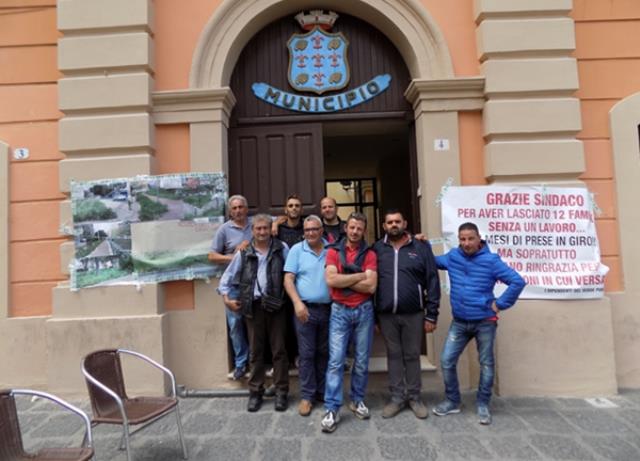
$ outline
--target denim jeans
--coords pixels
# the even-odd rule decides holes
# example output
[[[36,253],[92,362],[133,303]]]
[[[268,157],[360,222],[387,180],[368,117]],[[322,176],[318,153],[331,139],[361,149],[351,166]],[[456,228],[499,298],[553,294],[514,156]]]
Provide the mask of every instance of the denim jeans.
[[[296,330],[298,342],[299,362],[299,378],[301,398],[312,402],[317,398],[324,396],[326,374],[328,359],[328,343],[330,308],[330,304],[320,304],[306,303],[310,318],[303,324],[294,316]]]
[[[231,341],[234,354],[234,363],[236,368],[241,368],[246,366],[248,361],[249,349],[247,339],[247,334],[245,329],[244,320],[241,314],[230,310],[229,308],[225,307],[226,317],[228,328],[228,333]]]
[[[454,318],[451,323],[441,356],[441,364],[445,388],[446,398],[455,404],[459,404],[461,400],[457,372],[457,363],[460,355],[470,340],[475,338],[480,362],[480,376],[477,394],[477,404],[488,405],[491,397],[494,375],[494,356],[493,349],[498,322],[491,320],[466,321]]]
[[[329,360],[326,377],[325,398],[325,410],[337,411],[343,403],[343,388],[344,364],[348,345],[352,337],[354,341],[354,364],[351,376],[351,382],[350,399],[355,402],[363,401],[368,381],[368,368],[370,351],[373,337],[374,316],[372,302],[368,300],[354,308],[348,307],[338,303],[332,303],[329,330]]]

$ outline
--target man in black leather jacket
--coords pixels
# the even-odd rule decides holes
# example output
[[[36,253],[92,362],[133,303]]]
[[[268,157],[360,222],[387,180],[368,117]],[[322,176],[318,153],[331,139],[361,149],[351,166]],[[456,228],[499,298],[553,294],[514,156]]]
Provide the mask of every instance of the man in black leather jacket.
[[[286,320],[286,312],[283,306],[284,288],[283,283],[284,275],[283,270],[288,250],[287,244],[271,236],[272,219],[269,215],[259,214],[252,218],[252,240],[248,247],[236,253],[221,279],[219,290],[227,307],[236,312],[240,311],[246,319],[249,334],[251,370],[248,384],[250,392],[248,411],[255,412],[261,408],[264,393],[265,369],[264,351],[268,341],[271,347],[274,369],[274,383],[276,388],[275,411],[285,411],[288,406],[289,379],[288,374],[288,362],[285,342]]]

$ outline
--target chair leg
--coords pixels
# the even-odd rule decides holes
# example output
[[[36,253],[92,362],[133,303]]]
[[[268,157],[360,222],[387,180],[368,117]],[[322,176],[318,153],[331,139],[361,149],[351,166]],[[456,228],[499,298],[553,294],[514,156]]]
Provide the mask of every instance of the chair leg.
[[[126,430],[123,424],[122,429],[122,433],[119,444],[119,450],[121,450],[121,451],[125,449],[125,446]]]
[[[127,461],[132,461],[130,443],[129,431],[129,427],[127,423],[126,423],[124,424],[123,425],[124,433],[123,433],[125,441],[126,450],[127,454]]]
[[[175,408],[176,417],[178,429],[179,436],[182,448],[183,455],[183,459],[188,459],[188,454],[186,444],[184,439],[180,413],[179,408],[179,404],[177,404]]]

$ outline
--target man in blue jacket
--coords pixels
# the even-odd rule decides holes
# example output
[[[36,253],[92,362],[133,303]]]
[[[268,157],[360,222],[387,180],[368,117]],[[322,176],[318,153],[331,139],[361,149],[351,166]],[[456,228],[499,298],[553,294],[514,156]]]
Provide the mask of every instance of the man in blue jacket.
[[[445,388],[446,399],[433,409],[434,414],[441,416],[460,412],[460,394],[456,367],[459,357],[469,341],[475,338],[479,355],[480,369],[480,377],[476,400],[479,423],[487,425],[491,423],[491,415],[489,405],[494,377],[494,356],[493,349],[497,326],[498,312],[514,305],[525,286],[525,281],[517,272],[504,263],[498,255],[491,252],[487,244],[480,238],[478,227],[473,223],[467,222],[458,227],[459,246],[445,254],[436,258],[438,268],[449,272],[451,290],[450,295],[453,317],[441,356],[441,365]],[[508,286],[504,293],[496,299],[492,293],[497,280]]]
[[[436,329],[440,296],[440,286],[435,260],[429,243],[417,240],[406,231],[407,223],[400,210],[388,210],[385,215],[383,225],[386,235],[373,246],[377,256],[378,270],[378,285],[376,299],[376,312],[382,334],[386,345],[389,382],[391,398],[382,413],[382,418],[392,418],[408,405],[418,419],[428,418],[428,411],[421,399],[421,374],[420,355],[425,333],[430,333]]]

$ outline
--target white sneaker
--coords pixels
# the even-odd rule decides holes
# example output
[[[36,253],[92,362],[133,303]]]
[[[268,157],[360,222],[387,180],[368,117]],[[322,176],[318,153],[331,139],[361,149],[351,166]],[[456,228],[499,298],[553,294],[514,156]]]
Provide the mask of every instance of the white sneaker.
[[[340,420],[339,412],[328,410],[321,421],[321,426],[322,432],[331,433],[335,431]]]
[[[354,413],[357,418],[364,420],[370,418],[370,414],[369,410],[366,406],[363,401],[355,403],[353,401],[349,403],[349,409]]]

